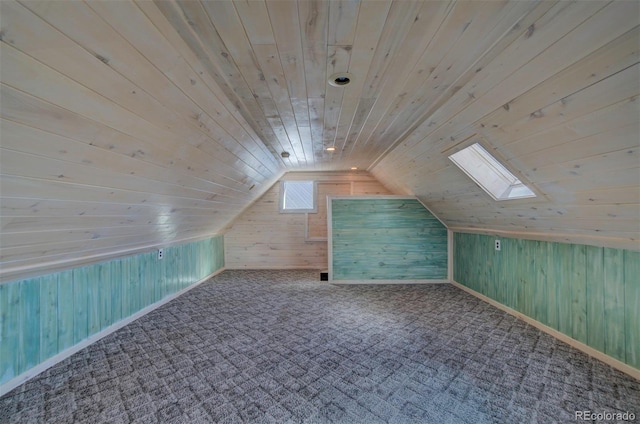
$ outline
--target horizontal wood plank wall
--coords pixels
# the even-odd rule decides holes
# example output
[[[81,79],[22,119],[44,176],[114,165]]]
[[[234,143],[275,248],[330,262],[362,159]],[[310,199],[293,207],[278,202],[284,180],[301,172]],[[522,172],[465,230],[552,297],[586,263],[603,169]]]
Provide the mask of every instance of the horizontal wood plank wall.
[[[530,317],[570,337],[633,367],[640,369],[640,252],[620,249],[553,242],[507,238],[456,232],[454,236],[454,277],[455,281]],[[496,251],[493,244],[496,239],[501,239],[501,251]]]
[[[305,241],[305,214],[280,214],[278,208],[280,184],[276,183],[260,198],[236,219],[229,231],[225,233],[225,266],[230,269],[239,268],[267,269],[272,268],[297,268],[326,269],[328,265],[326,241]],[[386,188],[367,173],[359,172],[354,173],[326,172],[296,172],[285,174],[284,179],[312,180],[324,183],[351,183],[353,192],[361,194],[391,194]],[[342,194],[343,185],[336,186],[339,191],[329,193],[331,185],[324,185],[325,194]]]
[[[2,16],[0,106],[0,230],[0,281],[11,281],[114,258],[114,252],[136,254],[153,248],[199,240],[220,232],[245,206],[260,195],[283,173],[283,160],[270,151],[204,68],[202,62],[184,42],[152,2],[63,2],[51,3],[0,1]]]
[[[388,199],[333,199],[331,203],[332,223],[332,244],[333,280],[392,280],[447,279],[447,229],[421,203],[414,199]]]
[[[165,248],[163,260],[158,260],[156,251],[141,254],[28,279],[0,284],[0,386],[59,353],[168,296],[181,290],[224,267],[223,235],[204,240]]]
[[[633,2],[556,2],[539,2],[511,31],[501,32],[484,54],[473,39],[460,39],[431,74],[418,75],[425,83],[419,88],[411,87],[395,112],[402,118],[425,102],[435,104],[426,119],[404,137],[369,171],[393,191],[417,196],[453,230],[461,232],[486,229],[503,232],[510,237],[638,250],[640,235],[640,148],[640,101],[638,4]],[[447,156],[473,141],[480,141],[510,169],[545,196],[497,203],[450,161]],[[477,55],[467,73],[454,82],[456,64]],[[478,2],[456,2],[457,8]],[[463,34],[468,35],[475,24],[475,20]],[[527,6],[526,2],[518,2],[518,8]],[[466,44],[465,55],[458,49]],[[415,72],[429,68],[415,67]],[[459,25],[469,25],[466,19]]]

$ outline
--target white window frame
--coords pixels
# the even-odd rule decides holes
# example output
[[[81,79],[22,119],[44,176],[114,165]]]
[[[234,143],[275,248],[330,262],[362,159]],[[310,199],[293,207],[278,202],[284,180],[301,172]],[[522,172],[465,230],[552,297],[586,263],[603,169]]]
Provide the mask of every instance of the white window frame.
[[[284,180],[280,182],[279,207],[279,213],[317,213],[317,182],[309,180]],[[313,203],[313,208],[305,209],[284,209],[284,203],[285,187],[286,183],[299,183],[301,182],[311,182],[313,189],[312,197]]]
[[[534,198],[538,195],[527,185],[526,185],[483,147],[478,141],[457,152],[449,156],[449,159],[488,194],[497,201],[523,199],[524,198]]]

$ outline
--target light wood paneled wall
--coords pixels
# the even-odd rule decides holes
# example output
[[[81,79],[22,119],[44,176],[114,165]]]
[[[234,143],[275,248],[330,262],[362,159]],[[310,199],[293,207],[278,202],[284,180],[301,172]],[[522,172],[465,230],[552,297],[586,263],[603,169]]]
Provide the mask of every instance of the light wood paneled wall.
[[[494,250],[494,237],[486,235],[455,232],[454,237],[454,280],[498,302],[530,317],[570,337],[640,370],[640,252],[628,250],[581,245],[510,238],[501,238],[501,251]]]
[[[40,364],[151,305],[193,284],[224,266],[223,236],[167,248],[161,261],[154,251],[37,277],[0,284],[0,388]]]
[[[473,71],[455,83],[457,89],[443,91],[437,108],[371,169],[372,174],[396,192],[416,195],[452,229],[463,231],[496,231],[510,236],[640,250],[640,90],[639,7],[637,2],[540,2],[538,12],[527,14],[528,30],[474,64]],[[449,160],[448,156],[478,140],[508,167],[542,195],[536,199],[495,202]],[[447,86],[441,79],[428,79],[423,89]],[[455,66],[454,56],[442,60],[441,65]],[[399,103],[399,116],[410,112]]]
[[[235,220],[232,226],[225,234],[225,266],[230,269],[241,268],[267,269],[272,268],[296,268],[327,269],[328,264],[327,251],[327,241],[306,241],[305,231],[307,216],[303,214],[279,214],[280,184],[277,183]],[[324,183],[323,194],[343,194],[345,184],[350,184],[351,194],[391,194],[384,186],[367,173],[361,172],[293,172],[285,174],[283,179],[312,180]],[[331,193],[332,186],[337,190]]]
[[[270,151],[205,70],[202,63],[153,4],[126,2],[17,2],[10,0],[0,2],[2,17],[0,107],[0,228],[0,277],[3,281],[38,274],[176,242],[208,237],[222,229],[245,205],[265,191],[282,173],[283,162]]]

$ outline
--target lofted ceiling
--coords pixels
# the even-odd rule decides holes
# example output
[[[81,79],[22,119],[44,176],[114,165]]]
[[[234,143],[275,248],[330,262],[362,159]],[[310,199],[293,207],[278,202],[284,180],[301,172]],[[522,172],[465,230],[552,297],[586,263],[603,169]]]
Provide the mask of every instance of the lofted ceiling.
[[[287,171],[367,170],[395,193],[416,195],[451,228],[499,232],[638,249],[640,233],[639,106],[640,3],[633,1],[465,1],[353,0],[117,1],[4,1],[0,2],[1,152],[2,238],[0,242],[0,264],[7,270],[68,261],[79,255],[95,257],[217,233]],[[478,140],[538,194],[537,199],[495,202],[449,161],[447,156]],[[327,83],[331,75],[343,72],[352,74],[351,84],[337,88]]]

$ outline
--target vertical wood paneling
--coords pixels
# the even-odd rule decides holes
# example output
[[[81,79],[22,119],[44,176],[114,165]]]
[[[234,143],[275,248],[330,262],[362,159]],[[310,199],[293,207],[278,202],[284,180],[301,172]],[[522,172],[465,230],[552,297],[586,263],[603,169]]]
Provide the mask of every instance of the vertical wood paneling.
[[[119,321],[123,318],[123,297],[122,293],[123,289],[123,277],[122,262],[119,258],[110,262],[109,263],[109,274],[112,280],[111,305],[111,311],[112,323],[115,323]]]
[[[24,358],[22,364],[22,369],[27,369],[37,365],[40,361],[40,330],[41,319],[39,279],[27,280],[21,282],[21,302],[22,306],[21,315],[21,328]]]
[[[58,352],[62,351],[70,347],[74,344],[74,308],[73,275],[71,270],[58,273],[58,330]]]
[[[101,330],[101,318],[100,314],[102,301],[101,302],[100,275],[100,268],[98,264],[85,267],[88,269],[86,282],[87,292],[87,332],[89,336],[96,333]]]
[[[558,330],[561,332],[570,336],[572,335],[572,315],[571,302],[572,296],[571,292],[572,262],[573,262],[571,245],[559,243],[555,243],[556,247],[555,251],[556,255],[553,259],[554,266],[557,272],[556,290],[558,313]]]
[[[548,271],[547,278],[547,299],[548,303],[547,312],[548,321],[547,325],[554,329],[558,330],[559,328],[557,289],[557,282],[559,281],[557,273],[557,268],[554,266],[556,257],[557,243],[546,243],[546,267]]]
[[[501,243],[502,245],[502,253],[497,255],[500,257],[499,265],[498,292],[498,298],[500,302],[506,305],[510,305],[510,292],[512,291],[507,290],[509,284],[506,280],[507,272],[507,268],[509,263],[508,256],[503,252],[509,252],[510,239],[502,239]],[[470,261],[471,264],[475,261]]]
[[[260,269],[273,268],[292,268],[327,269],[328,263],[326,241],[306,241],[305,236],[305,214],[281,214],[278,207],[280,191],[280,184],[276,183],[250,207],[237,218],[224,237],[225,265],[229,269],[248,268]],[[323,187],[322,195],[341,195],[345,185],[351,184],[354,192],[365,194],[391,194],[382,184],[364,172],[351,173],[347,172],[341,173],[307,172],[286,174],[283,179],[313,180]]]
[[[624,251],[624,267],[625,289],[624,299],[625,301],[625,332],[626,362],[631,365],[640,369],[640,252],[632,251]]]
[[[74,313],[74,330],[73,343],[76,344],[88,337],[88,291],[89,293],[88,287],[91,276],[91,270],[92,266],[85,267],[74,269],[72,273],[73,279]]]
[[[112,299],[111,294],[114,286],[111,277],[111,267],[107,264],[97,264],[98,271],[97,272],[98,278],[100,295],[99,293],[100,303],[99,307],[100,325],[100,330],[104,329],[113,324],[112,313]]]
[[[345,199],[333,199],[330,205],[332,216],[332,250],[333,280],[418,279],[447,279],[447,229],[426,209],[415,199],[382,198],[378,199]]]
[[[639,368],[640,328],[640,252],[635,251],[563,243],[502,238],[502,251],[493,251],[494,236],[455,232],[454,237],[454,280],[573,338],[632,366]]]
[[[156,267],[154,267],[152,262],[157,255],[156,251],[151,253],[141,254],[140,274],[141,290],[141,309],[155,302],[155,273]],[[196,270],[197,273],[200,270]]]
[[[533,317],[537,320],[545,324],[548,324],[548,286],[547,274],[548,270],[546,260],[546,243],[538,241],[533,241],[534,245],[531,259],[532,267],[532,272],[534,276],[534,280],[532,281],[533,297]]]
[[[140,300],[141,296],[140,289],[141,284],[140,277],[140,260],[142,255],[136,255],[136,256],[127,261],[129,269],[128,275],[125,274],[125,278],[128,278],[126,292],[130,294],[129,301],[129,310],[127,316],[140,309]]]
[[[604,316],[605,334],[605,353],[617,359],[625,361],[625,322],[624,315],[625,311],[624,306],[624,270],[623,265],[624,255],[624,251],[620,249],[605,249],[604,254],[604,292],[605,312]]]
[[[586,294],[586,246],[582,245],[573,245],[573,274],[571,290],[572,296],[572,306],[571,310],[572,322],[572,337],[577,340],[583,343],[587,343],[587,334],[586,305],[587,301]]]
[[[121,311],[121,315],[119,319],[127,317],[131,314],[131,298],[133,294],[130,289],[130,276],[131,270],[130,261],[124,260],[120,260],[119,264],[121,275],[119,276],[121,288],[120,289],[120,296],[119,298]]]
[[[0,373],[0,377],[4,380],[11,379],[20,373],[17,351],[18,343],[19,293],[18,294],[19,287],[18,283],[11,285],[4,285],[0,286],[0,317],[2,318],[0,340],[0,358],[3,363],[3,367]]]
[[[190,285],[224,266],[223,236],[165,249],[165,258],[160,265],[155,251],[39,277],[0,284],[0,385],[8,381],[44,361],[153,303]],[[167,269],[171,276],[169,280],[162,278]]]
[[[57,293],[58,293],[57,279],[55,274],[39,278],[40,292],[40,315],[41,319],[40,328],[40,363],[58,352],[57,336],[58,332],[58,319],[57,315],[58,303]],[[3,287],[6,285],[1,285],[0,289]],[[3,343],[0,340],[0,345]]]
[[[592,246],[586,246],[586,262],[588,266],[588,270],[586,278],[587,282],[587,344],[602,352],[605,352],[604,329],[604,259],[603,257],[604,249]]]

